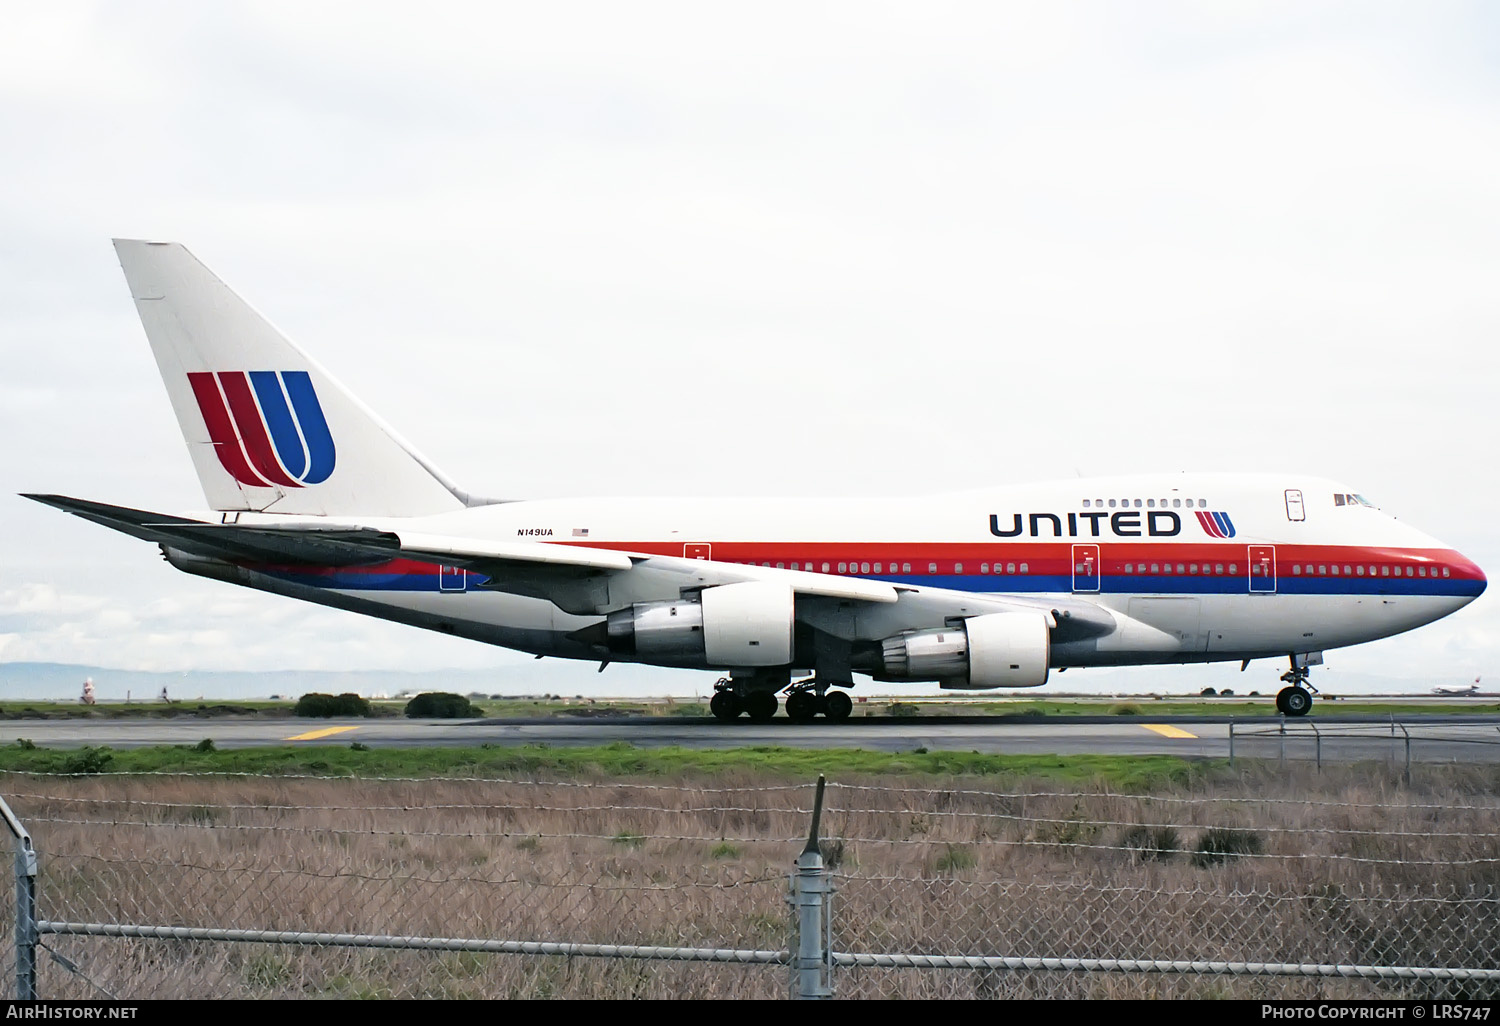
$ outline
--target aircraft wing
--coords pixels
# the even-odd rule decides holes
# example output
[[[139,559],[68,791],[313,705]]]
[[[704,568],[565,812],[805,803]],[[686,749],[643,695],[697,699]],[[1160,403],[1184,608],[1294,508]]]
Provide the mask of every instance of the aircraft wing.
[[[377,565],[397,558],[463,568],[488,578],[480,587],[552,599],[565,608],[582,612],[579,581],[626,572],[648,562],[654,570],[681,576],[683,589],[757,580],[784,582],[797,594],[875,603],[895,603],[903,586],[862,579],[710,561],[670,557],[567,544],[498,541],[386,530],[350,523],[301,523],[278,526],[211,523],[58,495],[31,494],[24,496],[137,538],[201,556],[233,562],[346,567]]]

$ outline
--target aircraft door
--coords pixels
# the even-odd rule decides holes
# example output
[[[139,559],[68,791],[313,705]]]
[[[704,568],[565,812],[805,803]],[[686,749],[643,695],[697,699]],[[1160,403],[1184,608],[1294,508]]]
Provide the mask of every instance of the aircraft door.
[[[688,543],[684,545],[683,557],[689,559],[711,560],[711,544],[707,543]]]
[[[1090,544],[1072,545],[1072,579],[1074,592],[1098,592],[1100,588],[1100,567],[1099,546]]]
[[[1249,545],[1248,550],[1248,570],[1249,592],[1254,593],[1275,593],[1277,589],[1276,566],[1274,546],[1258,545]]]
[[[466,572],[464,568],[444,565],[439,565],[439,590],[443,592],[463,592],[466,588]]]

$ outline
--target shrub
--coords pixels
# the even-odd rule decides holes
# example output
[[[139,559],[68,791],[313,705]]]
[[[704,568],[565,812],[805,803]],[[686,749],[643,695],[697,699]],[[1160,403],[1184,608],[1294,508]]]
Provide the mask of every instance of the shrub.
[[[214,741],[209,738],[205,738],[195,745],[193,750],[200,753],[210,753],[216,751],[216,747]]]
[[[1110,710],[1111,714],[1119,716],[1131,716],[1138,715],[1140,711],[1139,707],[1133,704],[1125,703],[1114,705]]]
[[[726,842],[721,842],[712,849],[710,854],[713,859],[730,859],[739,858],[742,853],[742,849],[736,845]]]
[[[1251,831],[1231,828],[1210,828],[1201,835],[1192,858],[1192,864],[1202,869],[1242,855],[1259,855],[1265,849],[1259,835]]]
[[[896,702],[891,702],[888,708],[888,715],[894,718],[908,718],[915,717],[919,714],[919,710],[915,704]]]
[[[938,872],[953,872],[973,868],[977,862],[975,855],[966,847],[961,845],[947,844],[945,852],[936,859],[935,868]]]
[[[346,693],[336,696],[320,693],[309,693],[300,697],[294,708],[294,715],[301,717],[331,718],[336,717],[367,717],[371,715],[371,706],[367,700],[356,694]]]
[[[467,697],[451,693],[429,693],[420,694],[409,701],[405,707],[405,716],[409,718],[473,718],[483,715],[482,710],[472,704]]]
[[[62,772],[66,774],[92,774],[105,772],[113,757],[106,748],[85,747],[69,756],[63,761]]]
[[[1170,826],[1154,826],[1136,825],[1128,828],[1121,837],[1120,846],[1131,850],[1137,861],[1168,861],[1176,855],[1180,847],[1178,834],[1175,828]]]

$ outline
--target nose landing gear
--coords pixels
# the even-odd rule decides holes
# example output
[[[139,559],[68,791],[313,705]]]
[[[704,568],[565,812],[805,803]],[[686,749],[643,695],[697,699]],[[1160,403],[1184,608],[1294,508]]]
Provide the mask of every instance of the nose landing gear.
[[[1280,690],[1276,697],[1276,706],[1279,712],[1288,717],[1300,717],[1306,715],[1312,707],[1314,689],[1310,683],[1310,669],[1305,665],[1299,665],[1297,659],[1293,655],[1290,669],[1279,678],[1288,685]]]

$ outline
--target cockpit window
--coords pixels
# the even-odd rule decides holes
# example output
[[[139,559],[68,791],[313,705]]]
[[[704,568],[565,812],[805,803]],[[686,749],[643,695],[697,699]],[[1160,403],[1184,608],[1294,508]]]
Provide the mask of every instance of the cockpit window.
[[[1364,496],[1352,493],[1335,493],[1333,497],[1335,506],[1349,506],[1360,505],[1372,508],[1378,508],[1374,503],[1370,501]]]

